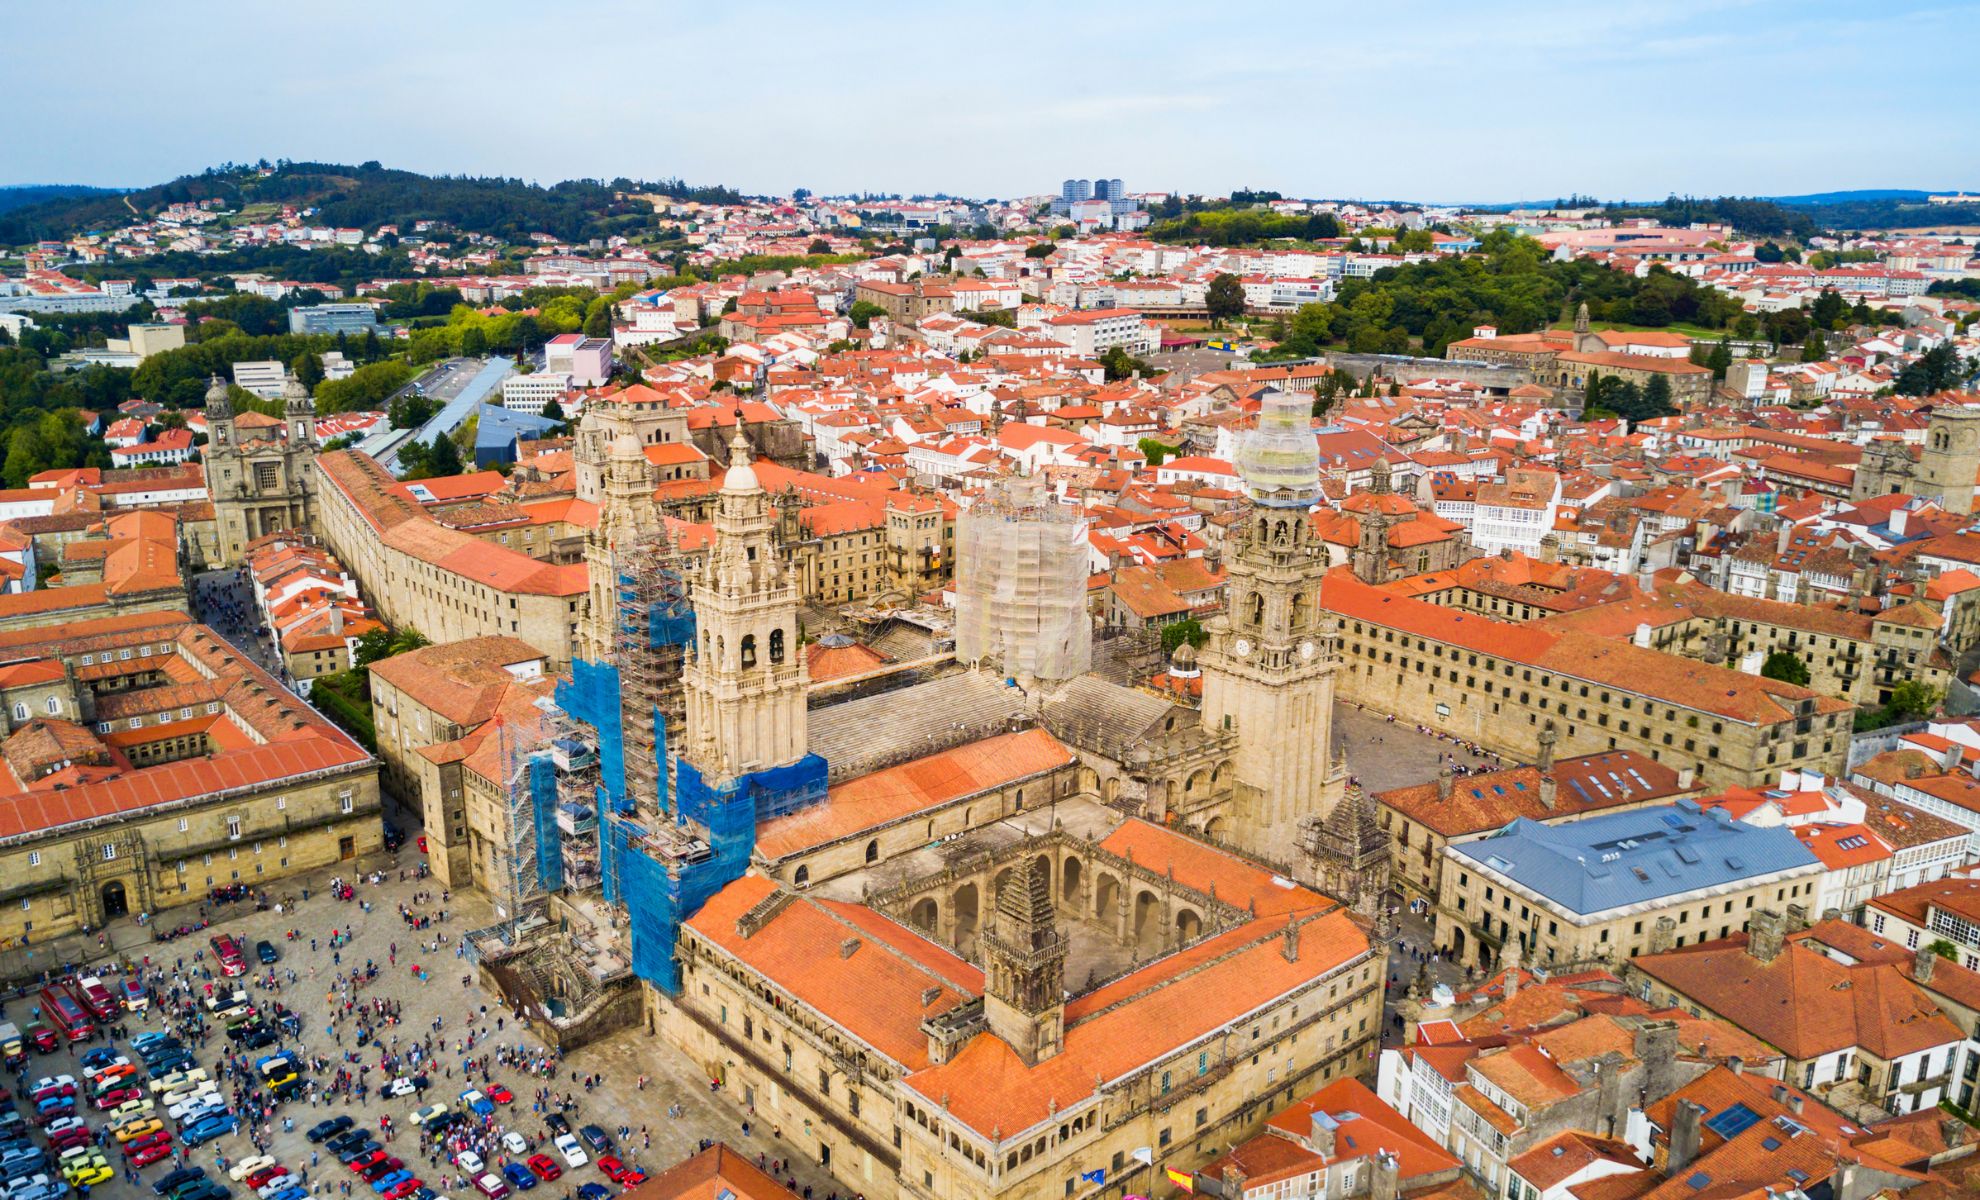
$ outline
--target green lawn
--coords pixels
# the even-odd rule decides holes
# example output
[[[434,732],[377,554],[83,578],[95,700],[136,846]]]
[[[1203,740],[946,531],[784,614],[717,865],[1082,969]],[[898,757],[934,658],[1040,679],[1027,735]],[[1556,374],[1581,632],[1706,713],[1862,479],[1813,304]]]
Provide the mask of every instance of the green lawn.
[[[1617,330],[1633,332],[1667,332],[1680,334],[1693,338],[1715,342],[1722,337],[1731,336],[1728,330],[1715,330],[1684,323],[1674,323],[1661,327],[1637,325],[1622,322],[1600,321],[1590,321],[1590,330]]]

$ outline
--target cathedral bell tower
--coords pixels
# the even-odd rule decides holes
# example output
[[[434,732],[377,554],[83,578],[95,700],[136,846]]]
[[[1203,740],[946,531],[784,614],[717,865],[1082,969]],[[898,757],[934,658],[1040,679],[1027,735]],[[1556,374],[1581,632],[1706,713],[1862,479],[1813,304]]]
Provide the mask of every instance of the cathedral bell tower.
[[[1247,525],[1226,561],[1228,608],[1211,622],[1209,640],[1200,658],[1204,682],[1202,712],[1205,725],[1238,733],[1236,764],[1239,803],[1236,841],[1257,852],[1281,855],[1306,816],[1328,814],[1344,790],[1345,770],[1334,766],[1331,753],[1332,716],[1337,660],[1337,629],[1320,614],[1320,588],[1329,560],[1311,532],[1309,511],[1319,496],[1318,448],[1311,428],[1308,399],[1268,392],[1255,429],[1245,436],[1236,463],[1253,506]]]
[[[750,464],[750,451],[739,424],[714,515],[715,539],[691,594],[697,622],[696,650],[683,671],[686,694],[686,737],[682,752],[711,782],[726,781],[744,773],[791,764],[807,754],[806,669],[797,638],[798,587],[776,554],[772,505]]]
[[[1064,978],[1067,940],[1057,927],[1049,880],[1039,858],[1033,857],[1009,873],[998,892],[993,926],[982,942],[985,978],[985,1013],[991,1032],[1009,1045],[1028,1064],[1034,1065],[1057,1054],[1064,1044]]]

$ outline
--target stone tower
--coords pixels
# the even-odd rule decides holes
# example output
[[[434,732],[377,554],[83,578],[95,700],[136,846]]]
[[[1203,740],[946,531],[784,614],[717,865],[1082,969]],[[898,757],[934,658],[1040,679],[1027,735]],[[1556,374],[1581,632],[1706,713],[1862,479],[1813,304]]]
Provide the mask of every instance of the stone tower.
[[[983,941],[986,1016],[992,1033],[1010,1045],[1028,1064],[1034,1065],[1057,1054],[1063,1045],[1064,977],[1067,941],[1056,925],[1049,880],[1039,859],[1031,858],[1008,874],[997,895],[993,926]]]
[[[1370,920],[1377,917],[1381,895],[1388,889],[1391,865],[1390,838],[1380,827],[1375,803],[1358,784],[1350,784],[1332,812],[1318,824],[1307,846],[1315,861],[1317,880],[1322,891]]]
[[[682,673],[686,690],[686,735],[683,753],[711,783],[726,781],[744,773],[790,764],[807,754],[806,667],[797,639],[798,588],[776,553],[771,502],[750,465],[750,450],[739,425],[714,515],[715,541],[691,593],[697,621],[697,651]]]
[[[644,539],[658,537],[659,521],[647,464],[639,443],[630,433],[622,433],[611,445],[601,486],[598,521],[586,536],[586,560],[588,568],[589,602],[580,630],[584,658],[594,662],[608,661],[615,649],[618,614],[616,580],[624,565],[633,561],[632,549]]]
[[[259,420],[245,427],[233,411],[225,383],[215,377],[207,394],[209,442],[202,459],[208,494],[215,509],[219,561],[212,566],[233,565],[243,560],[248,543],[273,532],[310,528],[315,516],[315,454],[313,403],[300,382],[290,377],[282,392],[284,415],[280,421]]]
[[[1330,764],[1331,724],[1337,662],[1337,629],[1320,614],[1320,588],[1329,561],[1310,530],[1309,511],[1319,495],[1318,448],[1310,426],[1308,400],[1280,393],[1267,394],[1257,424],[1237,453],[1237,465],[1254,508],[1227,561],[1227,610],[1211,621],[1209,639],[1200,657],[1204,683],[1202,711],[1205,725],[1236,730],[1239,744],[1235,760],[1239,801],[1236,840],[1256,852],[1281,854],[1306,815],[1326,815],[1342,793],[1346,775]]]
[[[1972,512],[1976,472],[1980,472],[1980,408],[1961,406],[1942,406],[1932,414],[1918,465],[1914,493],[1934,501],[1949,512],[1964,514]]]

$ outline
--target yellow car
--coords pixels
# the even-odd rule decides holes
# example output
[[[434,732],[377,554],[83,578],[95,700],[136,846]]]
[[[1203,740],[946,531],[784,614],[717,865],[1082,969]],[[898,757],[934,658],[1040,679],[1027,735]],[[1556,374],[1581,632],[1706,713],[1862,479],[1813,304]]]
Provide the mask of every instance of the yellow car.
[[[279,1074],[268,1076],[265,1080],[266,1087],[272,1091],[292,1082],[298,1078],[296,1072],[290,1069],[284,1069]]]
[[[113,1133],[119,1143],[127,1142],[164,1128],[163,1124],[155,1118],[146,1118],[117,1128]]]
[[[114,1121],[134,1116],[151,1113],[155,1107],[155,1102],[149,1098],[138,1098],[123,1102],[110,1112],[110,1119]]]
[[[115,1178],[116,1173],[106,1162],[94,1165],[67,1175],[69,1183],[78,1186],[96,1186]]]

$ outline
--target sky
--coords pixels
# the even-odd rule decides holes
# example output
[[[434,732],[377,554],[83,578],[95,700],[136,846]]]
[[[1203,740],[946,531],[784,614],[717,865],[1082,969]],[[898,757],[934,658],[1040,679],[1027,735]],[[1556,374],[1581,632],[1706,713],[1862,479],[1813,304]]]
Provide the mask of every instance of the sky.
[[[1788,195],[1850,188],[1980,188],[1980,122],[1957,92],[1980,28],[1980,2],[1739,0],[1273,3],[867,0],[854,4],[768,2],[341,0],[328,4],[12,0],[0,49],[10,109],[0,125],[0,183],[153,184],[224,161],[275,159],[381,163],[426,172],[506,175],[544,183],[575,177],[679,178],[760,193],[870,191],[1008,197],[1053,192],[1064,177],[1122,177],[1131,191],[1224,192],[1247,185],[1300,197],[1492,202],[1591,194],[1606,200],[1684,194]]]

